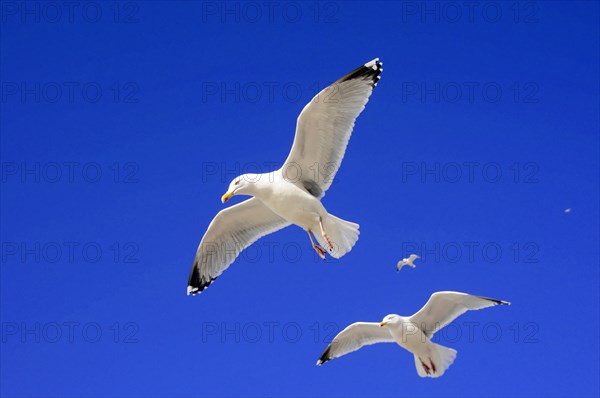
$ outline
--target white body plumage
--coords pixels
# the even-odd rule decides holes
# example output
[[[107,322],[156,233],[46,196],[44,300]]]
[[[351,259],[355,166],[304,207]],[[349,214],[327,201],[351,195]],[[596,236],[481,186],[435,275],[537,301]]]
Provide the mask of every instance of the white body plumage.
[[[375,59],[354,70],[317,94],[303,109],[298,118],[292,148],[282,168],[271,173],[242,175],[232,181],[227,192],[222,197],[223,203],[235,195],[249,195],[253,197],[218,213],[209,226],[198,247],[188,281],[188,294],[196,295],[210,285],[236,259],[240,252],[260,238],[292,224],[296,224],[307,231],[314,249],[324,259],[327,251],[332,257],[339,258],[351,250],[359,236],[359,225],[343,220],[328,213],[320,201],[330,187],[343,159],[356,119],[364,109],[383,71],[380,59]]]
[[[435,333],[468,310],[476,310],[497,305],[509,305],[509,302],[464,293],[447,291],[434,293],[422,309],[410,317],[406,317],[394,314],[387,315],[380,323],[366,322],[357,322],[350,325],[338,334],[333,341],[325,350],[317,362],[320,365],[330,360],[357,350],[364,346],[380,343],[395,343],[404,348],[413,354],[417,373],[422,377],[438,377],[442,376],[455,359],[457,353],[454,349],[434,343],[431,339]]]

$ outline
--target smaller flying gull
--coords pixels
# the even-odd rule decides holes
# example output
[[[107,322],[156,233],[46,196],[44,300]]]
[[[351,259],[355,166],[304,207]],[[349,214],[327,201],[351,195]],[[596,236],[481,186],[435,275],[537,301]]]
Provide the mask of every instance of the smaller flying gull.
[[[403,266],[408,265],[413,268],[417,267],[416,266],[413,262],[415,260],[420,258],[421,257],[415,254],[411,254],[408,258],[404,258],[400,261],[398,262],[397,267],[397,271],[401,270]]]
[[[433,335],[468,310],[476,310],[497,305],[511,305],[505,301],[457,292],[445,291],[434,293],[422,309],[410,317],[405,317],[394,314],[387,315],[380,323],[357,322],[352,324],[339,333],[325,350],[317,362],[318,366],[330,360],[357,350],[364,346],[379,343],[396,343],[413,354],[418,375],[422,377],[440,377],[453,362],[457,354],[456,350],[432,342]]]
[[[566,213],[570,213],[572,210],[572,208],[568,208],[563,211]]]

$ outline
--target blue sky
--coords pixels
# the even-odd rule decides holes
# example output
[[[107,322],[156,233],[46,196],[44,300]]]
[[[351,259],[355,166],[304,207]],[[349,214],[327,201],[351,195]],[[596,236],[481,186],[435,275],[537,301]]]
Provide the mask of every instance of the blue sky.
[[[599,17],[598,2],[478,2],[472,7],[460,2],[136,2],[4,2],[0,3],[1,157],[1,324],[0,392],[2,396],[422,396],[597,396],[599,392]],[[356,126],[341,169],[323,203],[332,214],[361,224],[361,238],[351,253],[339,260],[317,261],[304,231],[293,226],[259,241],[204,293],[194,298],[185,296],[188,273],[198,244],[212,217],[223,207],[219,199],[237,172],[268,171],[283,162],[292,143],[296,118],[306,102],[321,88],[376,56],[384,62],[382,79]],[[436,338],[459,351],[456,361],[440,380],[419,379],[411,355],[392,345],[372,346],[317,368],[314,363],[336,332],[354,321],[378,321],[388,313],[413,314],[437,290],[458,290],[512,301],[512,306],[467,313]],[[395,262],[414,251],[422,256],[416,268],[396,273]]]

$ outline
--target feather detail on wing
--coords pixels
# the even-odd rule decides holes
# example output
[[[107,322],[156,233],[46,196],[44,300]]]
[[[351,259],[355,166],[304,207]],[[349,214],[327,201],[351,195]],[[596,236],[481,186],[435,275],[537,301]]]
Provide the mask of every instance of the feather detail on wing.
[[[434,293],[423,307],[409,319],[413,323],[428,335],[431,336],[468,310],[476,310],[497,305],[510,305],[510,303],[505,301],[457,292],[445,291]]]
[[[380,327],[379,323],[356,322],[350,325],[338,334],[322,354],[317,362],[319,366],[330,360],[347,354],[357,350],[364,346],[378,343],[391,342],[395,341],[388,329],[389,328]]]
[[[238,204],[220,211],[210,224],[199,245],[189,278],[187,292],[193,295],[199,293],[207,287],[233,263],[238,256],[240,252],[265,235],[272,233],[289,225],[289,222],[274,213],[258,199],[252,198]]]
[[[316,197],[321,198],[330,186],[340,166],[357,118],[363,110],[370,96],[380,77],[382,63],[376,58],[348,74],[320,92],[305,106],[298,118],[295,137],[291,151],[281,170],[284,177],[293,181]]]

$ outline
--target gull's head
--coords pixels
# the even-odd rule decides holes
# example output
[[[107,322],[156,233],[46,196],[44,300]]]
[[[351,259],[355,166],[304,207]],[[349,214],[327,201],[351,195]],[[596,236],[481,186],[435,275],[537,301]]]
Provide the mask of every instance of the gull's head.
[[[399,322],[400,322],[401,318],[399,315],[394,314],[390,314],[386,316],[385,316],[381,322],[380,323],[380,327],[382,327],[395,324]]]
[[[232,196],[237,195],[252,195],[256,184],[261,178],[261,174],[253,174],[250,173],[239,176],[232,180],[226,193],[221,198],[222,203],[227,202]]]

